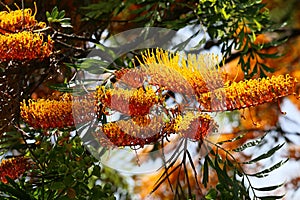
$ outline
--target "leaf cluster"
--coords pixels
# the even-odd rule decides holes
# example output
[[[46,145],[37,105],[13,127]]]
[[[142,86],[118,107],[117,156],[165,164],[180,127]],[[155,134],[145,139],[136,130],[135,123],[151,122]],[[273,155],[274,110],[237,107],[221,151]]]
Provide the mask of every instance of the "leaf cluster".
[[[46,12],[47,21],[50,23],[59,23],[62,27],[66,28],[64,27],[72,27],[71,24],[70,20],[72,19],[68,18],[65,18],[65,10],[59,11],[57,7],[54,7],[51,12],[47,11]]]
[[[239,147],[231,150],[224,149],[222,146],[223,144],[233,142],[240,139],[244,137],[244,135],[239,136],[230,140],[219,142],[217,144],[213,144],[215,147],[205,156],[202,168],[203,167],[202,182],[206,187],[209,183],[209,174],[212,169],[217,175],[218,179],[218,183],[215,188],[211,188],[208,192],[205,197],[207,199],[215,199],[219,198],[224,199],[280,199],[285,195],[267,195],[261,196],[256,193],[258,192],[270,192],[269,194],[273,193],[276,189],[281,188],[283,184],[269,186],[263,187],[258,187],[254,186],[251,182],[251,177],[262,178],[266,177],[273,171],[283,165],[288,160],[281,161],[267,168],[257,172],[253,173],[249,173],[244,170],[245,165],[255,164],[265,159],[271,158],[284,144],[277,145],[266,152],[250,160],[246,161],[238,161],[233,153],[237,152],[241,153],[247,149],[255,147],[263,142],[266,134],[262,137],[245,143]],[[225,153],[225,158],[220,156],[221,151]],[[253,193],[253,197],[250,196],[250,191]]]
[[[265,77],[267,72],[275,72],[272,68],[259,61],[259,58],[263,59],[266,58],[276,58],[280,55],[277,53],[262,53],[261,50],[273,47],[283,43],[286,39],[281,39],[265,43],[266,44],[257,44],[256,40],[258,35],[274,31],[280,28],[281,25],[276,24],[271,20],[269,11],[261,1],[252,0],[248,1],[238,0],[225,1],[203,0],[199,3],[197,12],[201,23],[207,28],[207,32],[211,38],[220,40],[219,41],[222,45],[221,50],[225,58],[231,58],[229,60],[238,57],[242,70],[245,74],[246,78],[250,78],[259,73],[261,77]],[[232,55],[232,50],[237,50],[238,54]],[[249,66],[254,62],[254,67]]]
[[[120,178],[118,182],[113,182],[114,186],[108,180],[103,181],[103,175],[101,167],[95,158],[87,152],[83,145],[79,136],[70,136],[69,131],[60,132],[55,130],[51,133],[51,137],[26,130],[29,136],[25,138],[18,138],[19,144],[12,147],[24,152],[26,157],[30,158],[32,165],[32,169],[17,182],[10,180],[8,184],[0,183],[1,192],[0,197],[4,199],[19,199],[21,194],[28,199],[111,199],[115,199],[114,192],[117,190],[116,185],[123,187],[127,187]],[[13,135],[3,142],[1,147],[5,148],[4,143],[13,138]]]

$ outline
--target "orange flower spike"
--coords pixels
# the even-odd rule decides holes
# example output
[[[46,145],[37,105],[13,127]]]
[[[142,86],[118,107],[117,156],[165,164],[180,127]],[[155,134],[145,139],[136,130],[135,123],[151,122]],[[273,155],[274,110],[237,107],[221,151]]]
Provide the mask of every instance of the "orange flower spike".
[[[131,116],[145,115],[149,113],[152,106],[160,102],[160,100],[153,89],[149,87],[145,88],[145,91],[143,88],[127,90],[121,89],[105,89],[102,85],[96,89],[96,101],[100,101],[105,106]]]
[[[5,159],[4,158],[0,164],[0,181],[6,184],[8,182],[6,178],[7,177],[12,178],[10,179],[14,180],[18,178],[22,175],[29,169],[30,169],[30,163],[29,163],[27,158],[21,157],[14,157],[16,158]]]
[[[130,146],[138,146],[142,147],[147,144],[155,143],[164,136],[167,136],[173,133],[175,133],[178,121],[172,120],[167,123],[163,122],[162,117],[155,117],[151,118],[148,115],[144,116],[133,117],[131,120],[121,120],[116,122],[112,122],[105,124],[101,127],[102,132],[100,131],[96,132],[95,135],[99,140],[101,144],[109,146],[110,145],[114,145],[119,147]]]
[[[198,101],[200,104],[200,111],[220,111],[240,109],[248,107],[254,106],[265,103],[277,101],[277,99],[285,96],[295,94],[295,88],[297,81],[296,79],[288,75],[285,76],[281,75],[279,76],[275,76],[259,79],[254,79],[243,81],[230,83],[228,81],[223,88],[218,89],[211,92],[202,94],[198,97]]]
[[[27,105],[25,101],[21,102],[20,109],[21,110],[20,114],[23,120],[31,126],[38,129],[61,128],[69,127],[74,126],[74,122],[72,106],[75,106],[74,110],[76,118],[76,122],[79,123],[92,119],[93,116],[88,116],[92,110],[93,102],[90,100],[85,100],[73,101],[71,94],[65,93],[57,100],[41,99],[35,100],[29,100]]]

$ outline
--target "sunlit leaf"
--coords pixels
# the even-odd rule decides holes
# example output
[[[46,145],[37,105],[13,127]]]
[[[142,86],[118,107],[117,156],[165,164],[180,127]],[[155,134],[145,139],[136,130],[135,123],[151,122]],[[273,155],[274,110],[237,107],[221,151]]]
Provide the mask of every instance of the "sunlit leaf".
[[[217,192],[213,187],[212,190],[211,188],[205,196],[205,199],[210,200],[215,200],[217,196]]]

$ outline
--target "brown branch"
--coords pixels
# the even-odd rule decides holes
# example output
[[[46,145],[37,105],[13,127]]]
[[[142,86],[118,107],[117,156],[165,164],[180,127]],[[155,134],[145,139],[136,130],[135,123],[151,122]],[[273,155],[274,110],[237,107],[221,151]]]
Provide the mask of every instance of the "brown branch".
[[[102,44],[99,41],[90,37],[86,37],[74,34],[68,34],[60,32],[58,32],[56,31],[53,35],[54,39],[58,37],[59,36],[64,37],[62,38],[72,39],[79,40],[83,41],[90,42],[98,44]]]

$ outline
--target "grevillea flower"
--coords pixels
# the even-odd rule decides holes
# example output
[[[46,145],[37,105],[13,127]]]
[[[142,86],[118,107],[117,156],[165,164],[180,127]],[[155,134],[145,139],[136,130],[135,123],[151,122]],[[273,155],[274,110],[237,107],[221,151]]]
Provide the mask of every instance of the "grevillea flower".
[[[33,100],[28,100],[28,106],[24,100],[20,108],[21,112],[21,116],[26,123],[35,128],[40,128],[44,129],[53,128],[60,128],[72,126],[74,125],[74,122],[72,114],[72,103],[70,94],[65,94],[58,100],[43,99]]]
[[[149,115],[136,117],[130,120],[121,120],[105,124],[95,133],[95,137],[99,140],[102,145],[123,147],[126,146],[137,146],[142,147],[147,144],[155,143],[162,138],[170,135],[171,134],[179,134],[184,137],[196,141],[203,140],[205,136],[209,134],[211,131],[217,127],[213,120],[209,115],[191,112],[188,112],[183,115],[178,115],[170,120],[165,120],[161,117],[154,117],[150,118]]]
[[[9,178],[14,180],[18,178],[22,175],[29,169],[30,169],[30,162],[28,162],[28,159],[24,157],[15,157],[13,158],[7,159],[3,159],[0,165],[0,181],[6,184],[8,182],[6,177],[10,177]]]
[[[13,34],[0,35],[0,60],[4,61],[15,60],[23,60],[42,59],[46,57],[49,57],[52,52],[53,44],[53,42],[49,35],[48,38],[46,42],[44,41],[43,36],[42,34],[38,33],[34,33],[26,31],[25,31]]]
[[[36,11],[33,15],[31,9],[26,9],[22,10],[20,9],[13,11],[12,12],[9,8],[9,11],[1,11],[0,14],[0,32],[1,34],[14,33],[20,32],[24,30],[28,30],[44,28],[47,26],[44,22],[39,22],[35,19]]]
[[[99,86],[96,91],[96,101],[101,103],[105,107],[121,112],[123,114],[131,116],[130,120],[121,120],[116,122],[112,122],[102,125],[97,136],[101,140],[117,146],[143,146],[157,141],[167,133],[179,134],[183,137],[196,141],[202,141],[209,133],[218,127],[210,115],[204,114],[201,112],[213,112],[240,109],[274,101],[281,97],[294,94],[296,79],[288,75],[274,76],[270,78],[255,79],[238,82],[232,82],[227,80],[226,75],[217,67],[218,59],[214,56],[209,54],[200,56],[186,55],[186,59],[177,53],[171,53],[158,49],[155,51],[148,51],[142,55],[142,61],[139,60],[141,67],[130,69],[122,69],[114,73],[118,82],[114,84],[114,89],[107,89],[103,86]],[[185,95],[190,95],[196,99],[185,98],[187,104],[178,103],[178,107],[173,111],[165,105],[163,95],[165,90],[170,90],[174,92],[178,92]],[[169,123],[149,119],[145,118],[153,105],[159,103],[170,115]],[[191,106],[197,106],[198,111],[184,111]],[[138,87],[138,89],[127,89],[117,88],[121,86],[134,87]],[[154,92],[152,88],[157,89]],[[162,125],[163,129],[159,129]]]
[[[120,120],[115,122],[111,122],[103,125],[100,130],[95,133],[95,137],[98,138],[99,142],[103,145],[109,145],[121,147],[128,146],[138,146],[143,147],[144,145],[154,143],[164,136],[167,136],[171,134],[176,132],[178,120],[172,120],[168,122],[164,122],[162,117],[155,117],[151,118],[147,115],[145,116],[140,116],[131,120]]]
[[[61,128],[67,127],[74,126],[74,116],[79,116],[76,119],[76,123],[87,121],[92,119],[92,115],[91,110],[93,110],[94,102],[88,100],[73,100],[71,94],[65,92],[59,99],[55,100],[47,99],[29,100],[27,105],[25,100],[21,103],[20,110],[21,110],[20,114],[24,121],[34,128],[38,129]],[[75,110],[75,113],[71,112]]]
[[[118,81],[118,84],[124,84],[131,87],[135,88],[139,88],[142,87],[146,79],[146,75],[145,74],[141,69],[135,68],[130,69],[122,68],[114,73],[115,76]]]
[[[213,129],[217,128],[217,126],[214,122],[210,115],[198,113],[195,113],[190,111],[181,116],[178,125],[178,133],[179,133],[184,137],[197,141],[203,140],[204,137],[210,133]]]
[[[169,90],[189,95],[194,94],[199,94],[204,93],[209,91],[223,86],[224,82],[225,75],[220,70],[215,68],[218,62],[218,57],[213,54],[208,54],[196,56],[194,55],[187,55],[185,60],[185,55],[181,55],[178,53],[172,53],[158,49],[154,52],[148,51],[142,55],[142,61],[140,61],[141,67],[145,74],[149,75],[150,77],[149,83],[157,86],[164,87]]]
[[[150,87],[134,89],[129,89],[131,90],[117,88],[115,89],[106,89],[102,86],[96,88],[96,100],[100,102],[105,106],[131,116],[145,115],[149,113],[152,106],[156,104],[160,101],[154,90]]]
[[[295,93],[295,86],[298,80],[288,75],[284,76],[280,74],[279,76],[275,76],[259,79],[253,79],[244,81],[229,83],[228,81],[225,86],[216,90],[206,93],[201,94],[197,97],[200,104],[200,110],[205,111],[220,111],[240,109],[248,107],[254,106],[265,103],[270,102],[276,101],[278,98],[293,94]]]

